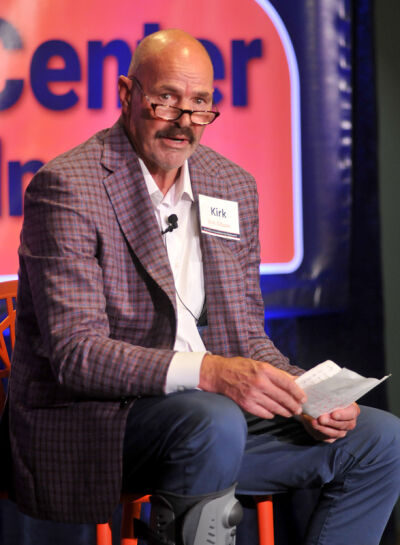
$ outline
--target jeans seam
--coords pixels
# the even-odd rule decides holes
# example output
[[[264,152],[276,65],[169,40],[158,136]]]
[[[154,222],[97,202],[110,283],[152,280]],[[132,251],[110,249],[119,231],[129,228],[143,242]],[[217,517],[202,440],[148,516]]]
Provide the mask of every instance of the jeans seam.
[[[341,498],[334,498],[331,503],[328,509],[327,514],[317,538],[315,545],[324,545],[324,540],[326,536],[326,530],[327,524],[332,516],[332,510],[335,505]],[[340,492],[343,493],[346,489],[347,474],[345,473]],[[334,545],[340,545],[339,543]],[[312,545],[311,543],[308,545]]]

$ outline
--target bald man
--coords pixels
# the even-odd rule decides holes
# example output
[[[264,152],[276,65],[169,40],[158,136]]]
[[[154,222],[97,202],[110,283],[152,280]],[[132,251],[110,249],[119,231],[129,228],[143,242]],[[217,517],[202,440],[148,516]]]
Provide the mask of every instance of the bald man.
[[[16,499],[21,509],[32,516],[70,522],[101,522],[109,519],[122,491],[153,493],[150,526],[136,523],[136,532],[153,545],[203,545],[213,527],[215,545],[233,545],[241,510],[234,492],[250,495],[280,492],[294,488],[321,487],[321,494],[305,543],[329,545],[377,545],[398,493],[400,480],[399,421],[389,414],[353,405],[313,419],[301,413],[306,396],[294,380],[303,370],[291,365],[265,334],[260,289],[257,196],[255,181],[246,171],[199,143],[205,127],[220,115],[213,104],[213,66],[202,44],[181,30],[165,30],[146,37],[136,49],[128,74],[118,79],[122,110],[119,122],[47,164],[36,175],[26,191],[24,224],[21,237],[17,332],[10,391],[10,429]],[[211,232],[198,210],[224,207],[240,225],[240,238],[226,230]]]

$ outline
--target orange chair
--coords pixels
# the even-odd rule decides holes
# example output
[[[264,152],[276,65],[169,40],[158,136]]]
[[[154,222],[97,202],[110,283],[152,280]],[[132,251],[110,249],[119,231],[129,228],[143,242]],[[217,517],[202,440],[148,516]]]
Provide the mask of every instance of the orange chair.
[[[0,301],[4,301],[6,314],[0,323],[0,360],[4,367],[0,369],[0,415],[2,414],[6,398],[6,390],[2,379],[8,379],[11,368],[11,350],[13,349],[15,342],[15,320],[16,316],[15,305],[17,293],[17,280],[14,280],[0,283]],[[11,346],[9,352],[5,339],[5,333],[8,329]],[[0,320],[2,316],[0,313]]]
[[[258,527],[259,533],[259,545],[274,545],[275,542],[274,537],[273,507],[272,496],[268,495],[268,496],[260,497],[262,496],[255,497],[257,508]]]
[[[10,374],[11,364],[11,352],[14,346],[15,340],[15,320],[16,314],[15,307],[17,291],[17,281],[0,282],[0,372],[0,418],[4,409],[6,398],[6,387],[3,379],[8,379]],[[0,490],[0,498],[8,498],[8,493],[4,484]],[[9,335],[9,343],[6,342],[5,335],[7,331]],[[5,312],[3,312],[3,304],[5,308]]]
[[[133,519],[140,517],[142,503],[149,502],[150,496],[142,496],[125,494],[121,496],[122,507],[121,540],[120,545],[137,545],[137,540],[134,536],[133,531]],[[272,496],[258,496],[254,498],[257,506],[257,512],[259,536],[259,545],[274,545],[273,507]],[[110,524],[105,523],[96,525],[96,545],[112,545],[112,532]]]
[[[0,282],[0,304],[5,301],[5,316],[0,323],[0,357],[3,367],[0,371],[0,415],[2,414],[6,397],[6,393],[2,379],[6,379],[10,376],[11,364],[11,352],[15,343],[15,321],[16,315],[15,306],[17,294],[17,279],[12,281]],[[123,506],[121,528],[121,545],[137,545],[137,540],[133,534],[133,518],[139,518],[142,504],[149,501],[150,496],[123,494],[121,500]],[[263,497],[255,497],[257,508],[259,535],[259,545],[274,545],[273,514],[272,498],[268,496]],[[96,524],[96,545],[112,545],[112,531],[110,523]],[[10,344],[10,351],[7,347],[5,336],[6,330],[9,330]],[[7,497],[7,491],[0,491],[0,497]]]

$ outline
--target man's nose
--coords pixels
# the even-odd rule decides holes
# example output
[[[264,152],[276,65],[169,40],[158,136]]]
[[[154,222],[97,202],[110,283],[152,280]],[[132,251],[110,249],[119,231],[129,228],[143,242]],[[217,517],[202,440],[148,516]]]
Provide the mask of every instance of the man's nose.
[[[175,122],[178,126],[182,127],[187,126],[191,126],[192,124],[191,120],[191,116],[189,112],[184,112]]]

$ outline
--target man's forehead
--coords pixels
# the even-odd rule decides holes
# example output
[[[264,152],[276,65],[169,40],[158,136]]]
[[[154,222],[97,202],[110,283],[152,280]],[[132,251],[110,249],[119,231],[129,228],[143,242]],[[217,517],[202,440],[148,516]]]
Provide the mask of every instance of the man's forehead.
[[[151,62],[142,67],[139,74],[145,85],[153,89],[176,92],[181,92],[188,89],[192,92],[196,91],[201,96],[209,96],[213,91],[213,74],[209,67],[204,63],[179,62],[169,59],[164,62]]]
[[[160,77],[158,78],[154,78],[150,83],[150,85],[153,90],[157,90],[157,92],[170,92],[178,94],[185,91],[189,88],[191,93],[203,98],[208,98],[213,92],[213,88],[211,84],[200,82],[189,82],[192,83],[188,86],[186,81],[184,79],[180,80]]]

